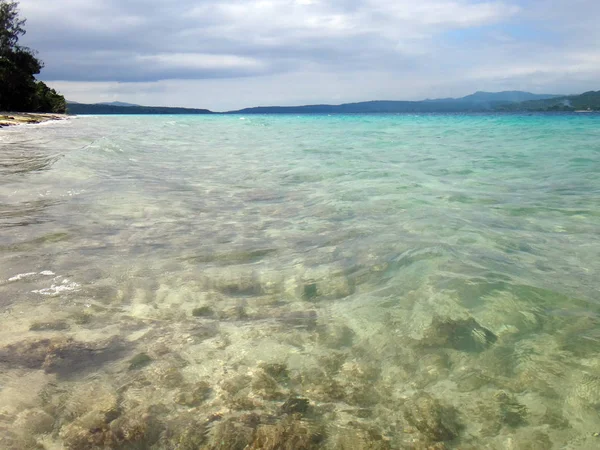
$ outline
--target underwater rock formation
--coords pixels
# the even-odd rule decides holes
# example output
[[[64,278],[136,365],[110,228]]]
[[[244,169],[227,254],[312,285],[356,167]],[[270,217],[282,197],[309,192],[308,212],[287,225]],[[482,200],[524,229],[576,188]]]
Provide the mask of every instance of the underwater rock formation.
[[[145,353],[140,353],[136,355],[129,361],[129,370],[137,370],[142,368],[146,366],[152,362],[152,358]]]
[[[61,412],[64,418],[69,421],[84,417],[89,414],[91,416],[97,416],[102,420],[112,420],[121,413],[119,406],[119,398],[113,387],[105,383],[95,382],[78,384],[70,391],[58,409],[56,410]],[[61,399],[66,395],[60,395]]]
[[[151,410],[129,410],[127,414],[114,417],[101,414],[96,411],[92,411],[62,428],[60,435],[67,449],[72,450],[106,449],[143,448],[148,448],[158,440],[162,428],[155,418],[160,414]]]
[[[5,364],[14,367],[23,367],[31,369],[43,369],[48,373],[56,373],[61,376],[67,376],[75,372],[97,368],[107,362],[118,359],[123,356],[125,349],[123,342],[117,337],[105,341],[89,343],[76,341],[70,338],[61,338],[55,338],[28,340],[19,342],[0,348],[0,364]]]
[[[454,408],[441,404],[438,400],[426,393],[417,394],[406,402],[404,412],[404,416],[407,422],[421,432],[429,439],[434,442],[441,441],[449,441],[455,439],[459,434],[462,427],[457,418],[457,414]]]
[[[205,450],[244,450],[248,448],[247,446],[251,444],[254,433],[254,428],[233,418],[218,422],[215,424],[212,431],[211,442],[202,449]]]
[[[248,448],[250,450],[309,450],[322,448],[321,445],[325,438],[324,431],[312,424],[301,420],[296,416],[291,416],[273,424],[260,425],[257,429],[253,440],[251,444]]]
[[[381,435],[380,431],[373,427],[356,422],[351,422],[338,431],[332,441],[332,447],[336,450],[389,450],[392,448],[388,439]]]
[[[192,407],[198,406],[208,398],[211,392],[210,384],[204,381],[203,381],[190,385],[184,385],[179,393],[175,396],[175,402],[181,405]]]
[[[28,436],[47,433],[51,432],[54,428],[55,418],[42,409],[28,409],[20,413],[13,424],[14,429],[19,431],[22,434]]]
[[[284,290],[288,299],[301,300],[311,302],[317,302],[323,300],[332,300],[344,298],[352,295],[355,291],[355,287],[353,281],[345,274],[343,269],[324,266],[316,268],[298,270],[298,272],[287,277],[284,284]]]
[[[428,328],[424,331],[423,338],[420,342],[422,345],[430,347],[448,347],[456,350],[468,352],[479,352],[484,350],[497,341],[497,337],[489,329],[482,327],[474,318],[460,319],[454,319],[435,317]]]
[[[308,411],[310,404],[309,400],[304,398],[292,397],[285,401],[281,407],[282,412],[289,414],[293,414],[296,413],[300,414],[304,414]]]

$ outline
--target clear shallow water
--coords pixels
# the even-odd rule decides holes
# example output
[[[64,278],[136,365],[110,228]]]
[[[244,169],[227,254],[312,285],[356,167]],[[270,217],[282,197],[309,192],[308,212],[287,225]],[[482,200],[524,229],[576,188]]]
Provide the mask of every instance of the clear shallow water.
[[[0,448],[42,448],[273,449],[331,448],[336,449],[503,449],[598,448],[600,444],[600,276],[600,117],[596,115],[464,115],[384,116],[346,116],[84,117],[65,122],[0,131]]]

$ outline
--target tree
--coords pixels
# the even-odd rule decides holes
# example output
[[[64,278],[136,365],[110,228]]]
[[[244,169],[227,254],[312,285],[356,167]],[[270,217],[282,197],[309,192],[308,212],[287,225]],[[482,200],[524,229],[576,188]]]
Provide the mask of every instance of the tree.
[[[0,54],[4,55],[7,52],[15,48],[17,44],[19,37],[26,33],[25,29],[23,28],[26,21],[25,19],[21,20],[19,19],[17,7],[18,7],[18,3],[14,1],[0,0]]]
[[[64,98],[41,82],[35,81],[35,75],[39,74],[44,63],[37,58],[34,51],[26,47],[18,45],[19,38],[26,33],[24,26],[27,20],[19,18],[18,2],[11,0],[0,0],[0,110],[24,111],[29,112],[66,112],[66,103]]]

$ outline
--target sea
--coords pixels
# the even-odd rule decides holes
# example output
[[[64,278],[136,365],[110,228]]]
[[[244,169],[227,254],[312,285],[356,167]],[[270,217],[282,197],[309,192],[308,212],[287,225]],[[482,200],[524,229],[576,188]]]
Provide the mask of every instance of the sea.
[[[0,130],[0,449],[193,449],[500,450],[600,449],[600,114],[586,114],[525,114],[88,116]]]

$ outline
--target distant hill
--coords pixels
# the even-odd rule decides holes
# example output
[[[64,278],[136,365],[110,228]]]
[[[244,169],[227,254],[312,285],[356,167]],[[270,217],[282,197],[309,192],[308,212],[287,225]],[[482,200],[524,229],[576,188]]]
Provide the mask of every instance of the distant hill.
[[[547,99],[527,101],[520,103],[502,105],[497,109],[500,111],[570,111],[585,110],[600,111],[600,91],[590,91],[579,95],[561,96]]]
[[[521,102],[535,100],[541,100],[555,98],[561,96],[550,94],[537,94],[521,91],[516,91],[488,92],[479,91],[456,100],[464,102],[477,103],[502,102]]]
[[[473,94],[458,98],[429,99],[420,101],[370,101],[335,105],[323,104],[296,106],[261,106],[227,112],[223,114],[355,114],[378,113],[435,113],[505,111],[571,111],[581,109],[600,109],[600,92],[589,92],[576,96],[566,96],[547,94],[536,94],[520,91],[488,92],[477,91]],[[208,109],[142,106],[117,101],[108,103],[86,104],[68,101],[68,113],[76,114],[216,114]]]
[[[115,101],[113,102],[104,102],[98,103],[96,104],[103,105],[121,106],[123,107],[140,106],[140,105],[123,102]]]
[[[110,104],[85,104],[69,102],[67,108],[69,114],[76,114],[83,115],[87,114],[102,115],[122,115],[161,114],[212,114],[211,110],[203,109],[186,108],[172,107],[158,107],[131,105],[126,106],[113,104],[118,102],[114,102]]]
[[[508,91],[499,93],[479,92],[460,98],[451,98],[416,101],[372,101],[334,105],[325,104],[283,107],[279,106],[267,106],[248,108],[227,112],[231,114],[308,114],[373,113],[416,113],[439,112],[477,112],[490,111],[505,105],[528,100],[541,99],[551,99],[560,96],[548,94],[535,94],[519,91]]]

